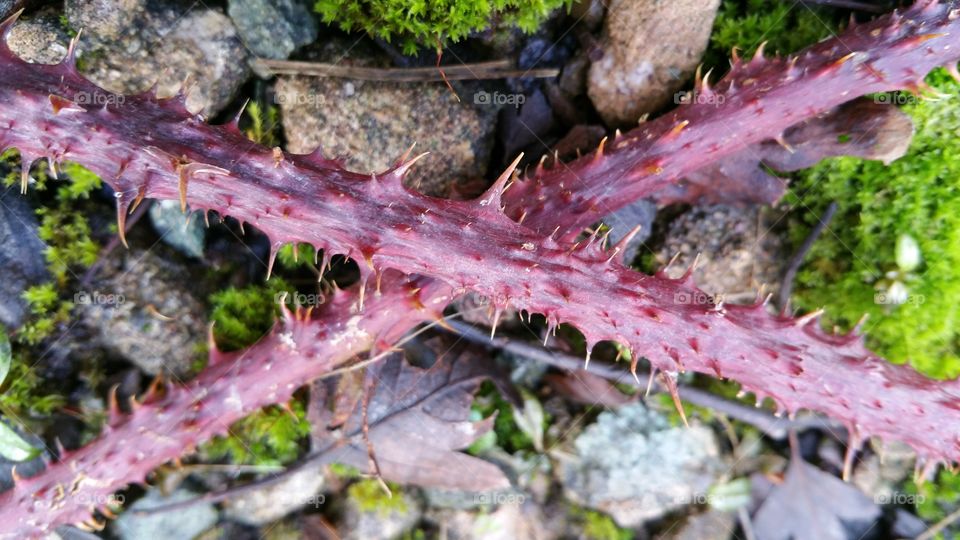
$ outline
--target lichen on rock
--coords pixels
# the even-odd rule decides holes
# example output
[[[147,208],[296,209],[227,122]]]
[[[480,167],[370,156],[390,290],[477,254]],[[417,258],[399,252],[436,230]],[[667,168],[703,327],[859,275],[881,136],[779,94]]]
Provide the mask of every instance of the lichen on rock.
[[[605,412],[575,440],[574,444],[578,457],[575,461],[562,465],[562,476],[566,494],[578,503],[610,514],[622,527],[634,527],[694,501],[707,492],[722,471],[719,449],[714,433],[708,428],[694,425],[689,428],[671,426],[666,417],[638,403],[623,407],[615,412]]]

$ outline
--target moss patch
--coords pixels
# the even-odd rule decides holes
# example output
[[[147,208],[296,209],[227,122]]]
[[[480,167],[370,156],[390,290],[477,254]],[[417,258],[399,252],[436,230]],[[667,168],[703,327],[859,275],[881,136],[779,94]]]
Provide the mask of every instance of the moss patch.
[[[347,31],[359,30],[387,41],[400,42],[405,54],[416,54],[419,46],[436,47],[438,43],[448,41],[458,42],[473,32],[486,29],[493,20],[500,20],[529,33],[535,31],[551,11],[564,6],[569,7],[573,0],[459,0],[452,2],[445,0],[318,0],[313,7],[325,23],[337,25]]]
[[[798,176],[786,201],[796,210],[790,229],[794,241],[799,243],[832,200],[840,206],[827,232],[818,240],[797,277],[796,301],[804,309],[827,308],[826,324],[849,328],[865,313],[870,316],[865,327],[870,347],[894,362],[907,362],[935,378],[960,376],[960,358],[957,347],[960,313],[960,272],[960,147],[955,136],[960,128],[960,86],[943,71],[935,71],[926,80],[948,98],[919,101],[910,96],[896,98],[910,102],[903,109],[913,117],[917,131],[907,155],[890,165],[851,158],[831,159]],[[904,234],[917,241],[921,262],[907,273],[898,264],[898,245]],[[902,303],[887,302],[895,282],[901,287]]]

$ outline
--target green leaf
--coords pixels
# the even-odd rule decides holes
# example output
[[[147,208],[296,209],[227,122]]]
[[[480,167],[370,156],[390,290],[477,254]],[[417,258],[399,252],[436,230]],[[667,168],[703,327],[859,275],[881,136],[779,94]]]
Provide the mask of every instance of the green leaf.
[[[0,324],[0,345],[0,386],[5,381],[9,372],[12,360],[11,346],[5,328]]]
[[[728,482],[716,484],[709,489],[708,496],[709,505],[714,509],[725,512],[734,511],[746,506],[751,500],[751,485],[748,478],[738,478]]]
[[[535,448],[539,452],[543,452],[544,447],[543,441],[545,414],[542,406],[535,396],[525,391],[522,391],[523,401],[523,411],[514,409],[514,421],[520,430],[532,440]]]
[[[0,420],[0,455],[11,461],[19,462],[29,460],[39,454],[39,450],[33,447],[23,439],[11,428],[5,423]]]

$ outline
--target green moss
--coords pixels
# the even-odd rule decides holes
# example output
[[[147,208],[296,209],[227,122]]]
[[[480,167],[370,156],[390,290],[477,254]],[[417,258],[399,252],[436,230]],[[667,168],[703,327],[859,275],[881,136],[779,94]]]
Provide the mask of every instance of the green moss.
[[[767,42],[765,49],[767,54],[776,53],[787,54],[801,49],[837,32],[840,27],[840,20],[833,10],[766,0],[724,0],[715,20],[709,47],[703,65],[726,71],[732,48],[737,47],[741,57],[751,57],[762,42]]]
[[[392,483],[387,484],[393,496],[388,495],[376,479],[364,479],[350,485],[347,490],[348,496],[356,503],[359,510],[365,513],[375,512],[382,516],[395,512],[401,514],[407,513],[409,509],[407,503],[400,490],[400,486]]]
[[[276,106],[262,104],[258,101],[251,101],[246,108],[244,112],[244,123],[245,127],[244,132],[249,139],[264,145],[273,147],[279,145],[279,110]]]
[[[203,445],[201,452],[211,459],[226,459],[235,464],[270,465],[283,465],[293,462],[299,457],[303,439],[309,434],[310,426],[305,417],[305,409],[301,400],[293,400],[288,411],[281,407],[268,407],[233,424],[230,428],[230,435],[226,437],[219,437]]]
[[[212,294],[209,301],[212,307],[211,318],[214,324],[214,334],[218,346],[221,350],[230,351],[241,349],[253,344],[265,334],[272,326],[278,313],[278,296],[286,291],[292,291],[291,287],[281,278],[275,277],[264,285],[250,286],[242,288],[229,288]]]
[[[0,410],[7,416],[19,418],[34,415],[48,415],[63,405],[64,401],[63,397],[55,394],[43,392],[40,388],[44,381],[35,372],[30,358],[25,351],[16,348],[14,352],[8,375],[3,384],[0,394]]]
[[[906,493],[913,496],[917,515],[929,523],[937,523],[945,518],[960,506],[960,475],[954,474],[942,469],[934,482],[928,482],[918,485],[912,481],[908,482],[905,489]],[[955,540],[960,537],[960,524],[954,524],[941,533],[933,537],[939,540],[950,538]]]
[[[45,197],[46,204],[36,209],[39,225],[37,231],[38,236],[47,246],[44,253],[48,269],[53,278],[52,282],[29,288],[22,294],[27,301],[31,316],[18,331],[16,340],[28,344],[37,344],[50,336],[59,325],[68,322],[73,305],[70,298],[63,298],[70,281],[76,279],[78,271],[93,264],[98,258],[100,247],[91,237],[91,229],[84,214],[76,209],[76,201],[89,198],[89,194],[102,185],[98,176],[81,166],[69,162],[60,166],[60,174],[67,180],[57,181],[50,176],[47,162],[41,161],[31,169],[31,177],[36,181],[31,188],[37,193],[46,194],[55,187],[54,197]],[[3,179],[4,187],[20,186],[20,161],[18,152],[10,150],[0,155],[0,164],[11,170]]]
[[[400,42],[406,54],[415,54],[419,45],[432,48],[443,42],[450,41],[457,42],[466,37],[472,32],[486,29],[496,19],[519,28],[527,33],[534,32],[551,11],[564,6],[569,8],[573,0],[329,0],[318,0],[313,7],[326,24],[336,24],[346,31],[363,31],[374,37]]]
[[[294,415],[280,407],[271,407],[260,411],[236,423],[231,427],[229,436],[216,439],[203,447],[203,452],[214,459],[228,458],[231,462],[261,465],[274,465],[288,463],[295,460],[299,455],[303,439],[309,434],[309,424],[305,421],[303,404],[297,399],[291,405]],[[219,349],[227,351],[237,350],[250,346],[262,337],[272,326],[278,313],[278,296],[284,292],[292,292],[290,285],[278,276],[263,285],[257,285],[240,288],[228,288],[210,296],[211,318],[214,324],[214,336]]]
[[[408,531],[404,532],[402,536],[401,535],[401,540],[425,540],[428,538],[427,533],[422,529],[418,528]]]
[[[931,377],[955,377],[960,374],[960,359],[957,348],[960,326],[960,272],[960,148],[955,135],[960,128],[960,86],[941,70],[929,75],[927,82],[949,96],[941,100],[910,101],[903,109],[913,117],[917,130],[907,155],[889,165],[852,158],[831,159],[798,176],[786,201],[796,210],[789,229],[793,240],[799,244],[832,200],[840,206],[827,232],[815,244],[797,278],[795,300],[805,309],[827,308],[826,324],[849,328],[865,313],[870,315],[865,328],[870,347],[895,363],[908,362]],[[922,260],[917,268],[905,269],[898,267],[898,240],[906,234],[917,242]],[[889,304],[894,287],[900,288],[903,304]]]
[[[331,463],[328,467],[331,473],[342,479],[356,479],[362,476],[359,470],[352,466],[338,463]]]
[[[309,268],[317,270],[314,264],[316,257],[316,250],[312,245],[306,244],[297,244],[295,253],[293,244],[285,244],[277,251],[277,262],[285,268],[291,270],[303,267]]]
[[[578,507],[572,507],[570,514],[582,525],[583,529],[582,536],[589,540],[629,540],[634,538],[634,533],[628,529],[619,527],[611,517],[605,514],[589,509]]]

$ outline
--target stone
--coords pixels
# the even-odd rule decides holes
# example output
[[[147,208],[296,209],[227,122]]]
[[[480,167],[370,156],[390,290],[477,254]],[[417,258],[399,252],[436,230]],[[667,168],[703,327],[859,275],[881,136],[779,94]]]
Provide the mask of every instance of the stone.
[[[479,508],[489,508],[507,504],[511,505],[522,504],[528,496],[522,492],[514,488],[502,491],[482,492],[475,492],[456,490],[448,490],[437,488],[425,488],[423,492],[428,506],[432,508],[442,508],[460,510],[469,510]]]
[[[917,455],[910,446],[898,441],[890,441],[882,442],[878,439],[871,439],[870,444],[874,452],[866,453],[857,463],[850,481],[877,504],[895,506],[906,504],[913,504],[912,496],[900,491],[904,481],[912,476],[915,470]]]
[[[445,532],[445,537],[450,540],[546,540],[553,537],[545,526],[541,510],[536,504],[519,502],[515,504],[503,504],[488,512],[474,512],[462,510],[433,510],[427,514],[426,518],[437,525],[439,529]]]
[[[359,503],[351,497],[347,498],[342,523],[339,530],[345,534],[343,538],[347,540],[392,540],[411,528],[419,521],[422,515],[421,503],[407,491],[395,491],[392,497],[403,497],[402,511],[394,507],[389,508],[363,509]]]
[[[210,8],[145,4],[143,0],[98,0],[94,1],[68,0],[65,5],[65,13],[72,28],[84,28],[78,51],[78,66],[83,74],[94,83],[110,91],[125,94],[145,92],[156,83],[159,96],[174,95],[188,77],[191,82],[187,99],[187,109],[210,116],[219,111],[230,102],[250,73],[246,61],[248,54],[230,19],[224,14]]]
[[[581,51],[570,59],[563,67],[559,80],[559,86],[562,91],[571,97],[582,95],[586,90],[586,80],[590,62],[586,53]]]
[[[73,28],[94,34],[103,40],[114,40],[134,32],[136,22],[146,14],[147,0],[85,0],[79,1],[67,0],[64,5],[64,13]]]
[[[31,4],[36,3],[36,0],[0,0],[0,20],[4,19],[21,9]]]
[[[136,510],[143,510],[187,500],[201,495],[181,488],[165,498],[158,490],[150,489],[147,494],[133,503],[112,525],[113,532],[122,540],[132,540],[170,538],[188,539],[196,537],[205,530],[214,526],[219,518],[213,505],[208,503],[196,503],[173,512],[162,512],[154,514],[138,514]]]
[[[148,210],[151,223],[164,242],[185,255],[199,259],[203,258],[206,233],[205,217],[202,211],[184,213],[181,209],[179,201],[175,200],[154,201]]]
[[[197,345],[205,342],[208,319],[203,305],[195,296],[197,287],[187,268],[173,260],[149,251],[122,250],[104,268],[96,283],[75,292],[74,299],[77,312],[91,332],[96,343],[108,350],[123,357],[148,374],[171,373],[178,377],[184,376],[190,371],[192,362],[197,356]]]
[[[600,43],[603,56],[591,65],[588,77],[588,94],[604,121],[611,127],[634,127],[643,114],[653,112],[671,103],[675,93],[685,84],[700,62],[707,45],[720,0],[610,0]]]
[[[492,149],[497,107],[475,104],[472,96],[459,86],[460,103],[443,83],[394,83],[370,81],[281,76],[276,84],[276,101],[280,105],[289,151],[304,154],[321,147],[325,156],[333,158],[343,156],[347,168],[361,172],[379,172],[388,168],[415,143],[414,153],[431,152],[413,167],[407,177],[407,184],[431,195],[445,196],[449,194],[452,182],[484,177]],[[338,61],[343,65],[388,66],[385,58],[359,45],[344,56],[347,43],[331,41],[320,54],[319,61]]]
[[[788,256],[782,253],[784,249],[783,240],[773,228],[776,222],[775,213],[756,207],[738,207],[719,205],[694,207],[672,221],[667,228],[663,243],[656,251],[656,261],[661,268],[677,255],[676,259],[666,272],[672,278],[680,278],[700,254],[693,276],[696,285],[715,300],[741,304],[755,301],[759,293],[775,293],[782,278],[783,266]],[[677,301],[706,302],[708,298],[686,298]]]
[[[0,191],[0,268],[3,268],[3,277],[0,281],[0,324],[11,329],[18,328],[24,321],[27,314],[28,306],[22,295],[28,287],[42,283],[49,279],[44,254],[46,247],[37,234],[38,224],[35,215],[26,198],[20,195],[17,185]]]
[[[251,491],[245,491],[225,501],[223,507],[224,516],[247,525],[262,526],[279,519],[303,507],[308,507],[312,510],[320,508],[325,502],[325,496],[320,492],[325,484],[321,466],[311,466],[285,476],[282,480]]]
[[[659,518],[670,512],[697,501],[699,497],[706,497],[709,487],[719,479],[724,470],[715,436],[710,429],[697,425],[672,427],[663,415],[648,409],[640,402],[622,407],[615,412],[604,412],[574,440],[576,458],[561,464],[561,478],[565,493],[573,502],[607,513],[622,527],[638,527],[645,521]]]
[[[654,536],[654,540],[728,540],[735,537],[734,532],[737,527],[736,514],[712,509],[684,516],[679,522],[673,524],[661,533]]]
[[[65,57],[70,37],[60,23],[57,14],[51,9],[25,20],[22,18],[14,25],[7,39],[8,46],[17,56],[29,62],[43,64],[57,64]]]
[[[298,47],[311,43],[317,38],[317,26],[309,10],[305,4],[296,0],[230,0],[227,11],[245,45],[256,56],[274,59],[285,59]]]
[[[650,236],[657,211],[657,206],[652,201],[640,199],[606,216],[602,221],[610,227],[610,234],[609,245],[614,246],[637,226],[642,227],[628,242],[622,259],[629,264],[636,258],[640,248]]]

